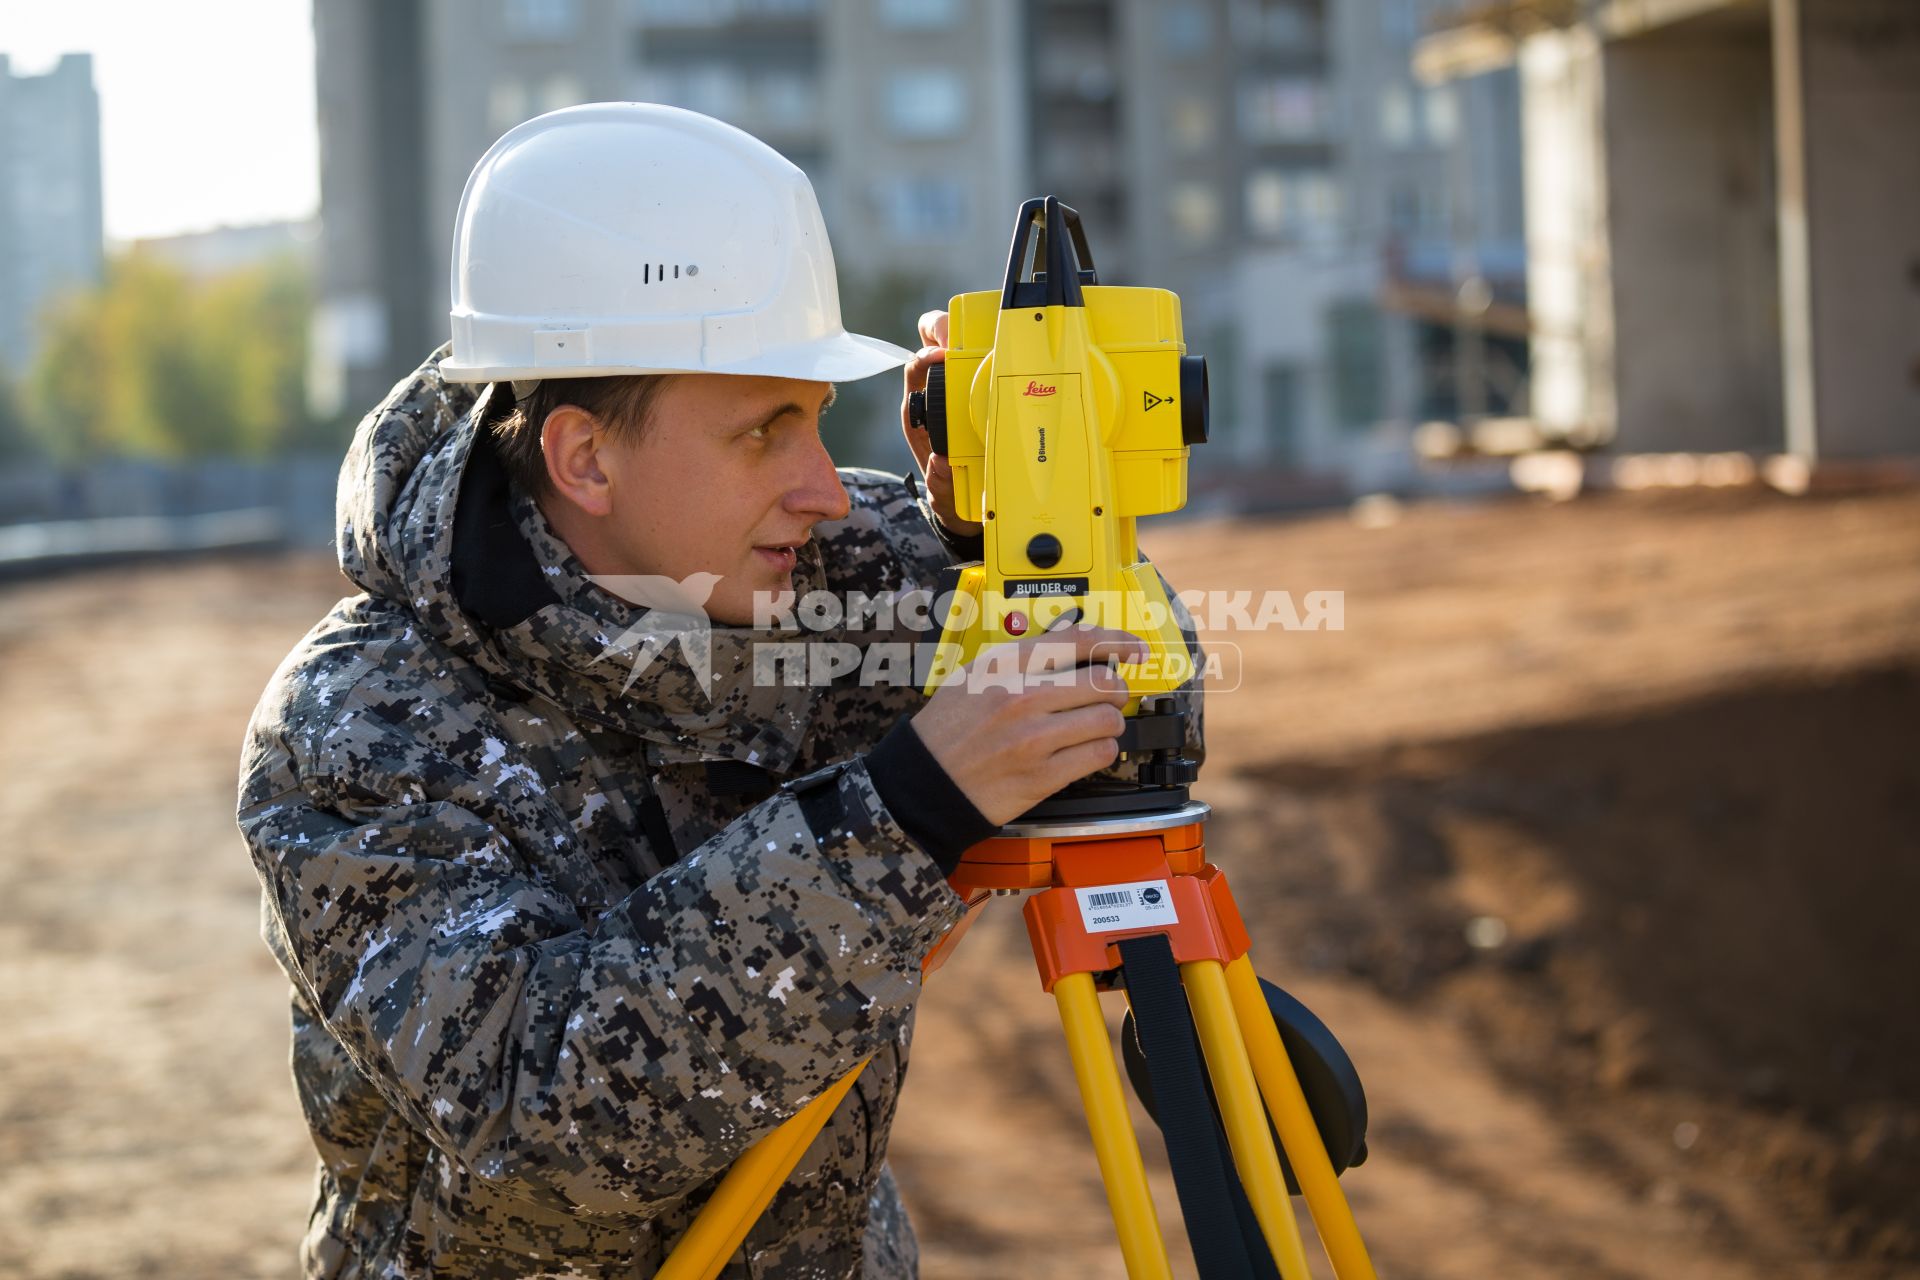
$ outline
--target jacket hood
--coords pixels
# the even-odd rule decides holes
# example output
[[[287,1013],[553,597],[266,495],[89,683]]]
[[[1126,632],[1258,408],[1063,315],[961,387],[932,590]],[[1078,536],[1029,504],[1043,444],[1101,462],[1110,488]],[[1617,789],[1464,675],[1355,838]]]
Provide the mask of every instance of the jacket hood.
[[[762,644],[793,643],[797,637],[776,631],[709,623],[700,615],[634,605],[595,584],[529,500],[516,493],[493,446],[489,422],[512,408],[504,386],[469,387],[442,379],[443,346],[361,421],[341,470],[336,506],[340,569],[360,588],[409,612],[426,633],[497,680],[553,700],[575,717],[648,740],[661,760],[735,759],[778,773],[790,772],[809,726],[814,701],[809,688],[756,678],[755,650]],[[826,586],[818,537],[803,546],[794,581],[798,593]]]

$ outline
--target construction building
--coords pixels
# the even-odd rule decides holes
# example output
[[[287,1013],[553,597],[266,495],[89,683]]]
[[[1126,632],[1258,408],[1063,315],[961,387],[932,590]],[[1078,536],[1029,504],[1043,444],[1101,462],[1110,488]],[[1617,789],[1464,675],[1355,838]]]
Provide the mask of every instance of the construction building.
[[[99,108],[90,54],[67,54],[45,75],[13,75],[7,56],[0,53],[0,375],[19,379],[35,358],[40,317],[62,290],[92,288],[103,279],[104,251]]]
[[[1507,65],[1519,69],[1525,138],[1527,259],[1533,418],[1543,439],[1626,451],[1787,451],[1813,461],[1920,453],[1920,5],[1910,0],[1501,0],[1458,13],[1421,42],[1416,63],[1433,84]]]

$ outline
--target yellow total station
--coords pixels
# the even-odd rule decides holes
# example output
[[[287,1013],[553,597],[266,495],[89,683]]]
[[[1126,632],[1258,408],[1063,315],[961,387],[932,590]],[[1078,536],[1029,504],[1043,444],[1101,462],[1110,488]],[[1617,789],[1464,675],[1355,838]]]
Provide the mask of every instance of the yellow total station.
[[[983,523],[984,560],[961,569],[925,688],[936,689],[985,646],[1047,628],[1073,609],[1084,622],[1133,632],[1150,645],[1146,661],[1121,667],[1133,693],[1129,714],[1144,697],[1171,692],[1192,676],[1192,664],[1160,577],[1137,551],[1136,519],[1178,509],[1185,504],[1190,446],[1207,440],[1208,394],[1205,358],[1186,354],[1178,296],[1167,289],[1099,285],[1078,213],[1050,196],[1022,204],[1002,289],[959,294],[950,301],[949,343],[944,366],[934,366],[919,413],[934,445],[952,463],[958,516]]]

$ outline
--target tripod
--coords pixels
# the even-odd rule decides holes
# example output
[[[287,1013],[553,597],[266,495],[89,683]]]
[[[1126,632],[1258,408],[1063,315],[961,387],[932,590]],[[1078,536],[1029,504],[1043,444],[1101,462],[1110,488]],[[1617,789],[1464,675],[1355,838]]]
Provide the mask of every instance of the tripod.
[[[1205,860],[1203,832],[1208,805],[1187,801],[1160,811],[1023,820],[967,851],[950,881],[969,903],[969,913],[925,961],[926,972],[936,970],[995,892],[1034,891],[1023,909],[1043,987],[1055,996],[1129,1280],[1163,1280],[1170,1275],[1165,1245],[1099,1005],[1099,992],[1124,986],[1179,1196],[1200,1275],[1308,1279],[1307,1261],[1287,1187],[1298,1185],[1338,1280],[1372,1280],[1374,1273],[1324,1138],[1326,1106],[1311,1106],[1249,955],[1250,942],[1223,875]],[[736,1161],[659,1273],[662,1280],[713,1280],[858,1076],[864,1062]]]

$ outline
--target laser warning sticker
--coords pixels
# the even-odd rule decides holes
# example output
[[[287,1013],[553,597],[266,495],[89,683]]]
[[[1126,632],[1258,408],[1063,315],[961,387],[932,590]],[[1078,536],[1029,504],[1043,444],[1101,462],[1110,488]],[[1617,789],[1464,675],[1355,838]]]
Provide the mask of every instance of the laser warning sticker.
[[[1162,879],[1133,883],[1074,889],[1085,928],[1089,933],[1161,926],[1177,923],[1177,915],[1167,882]]]

